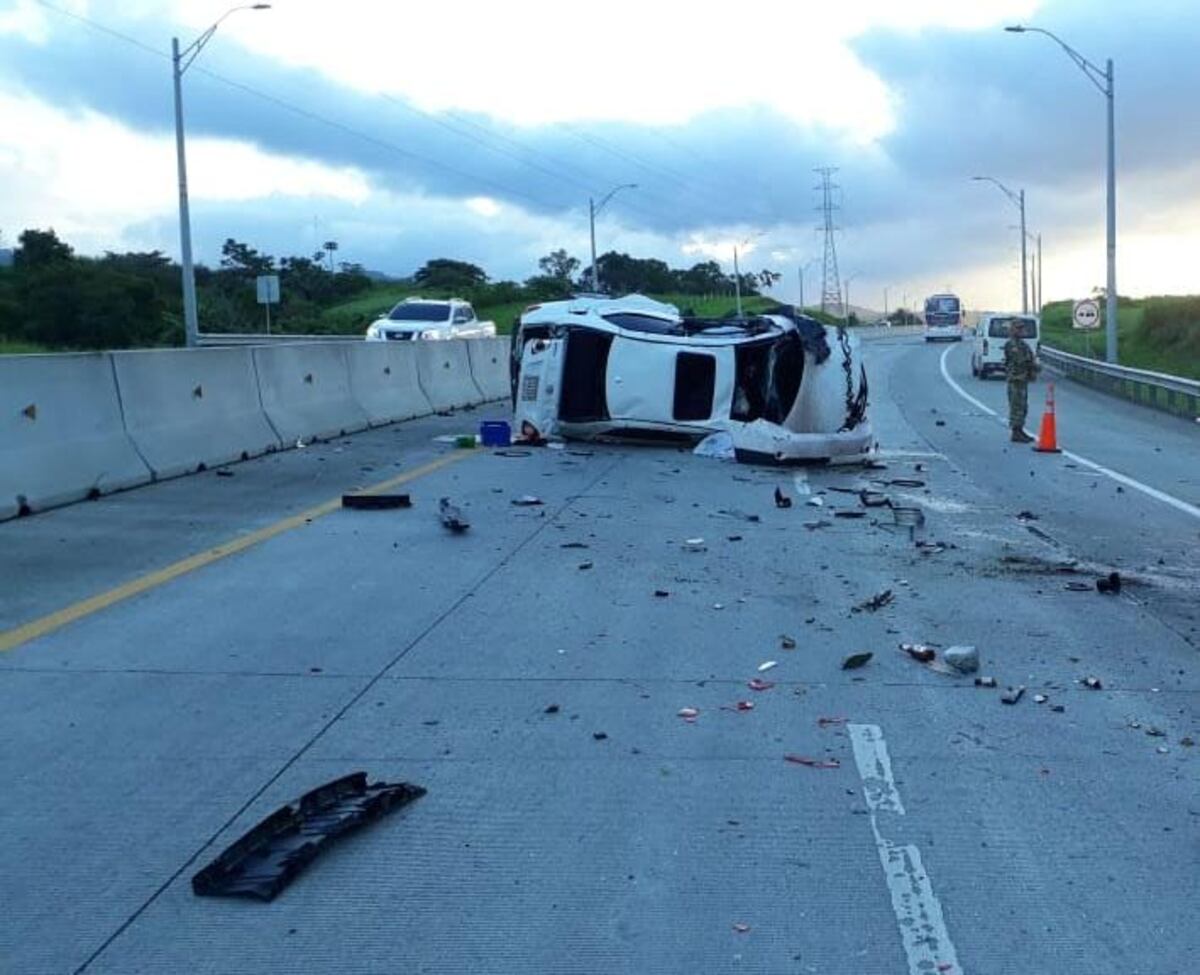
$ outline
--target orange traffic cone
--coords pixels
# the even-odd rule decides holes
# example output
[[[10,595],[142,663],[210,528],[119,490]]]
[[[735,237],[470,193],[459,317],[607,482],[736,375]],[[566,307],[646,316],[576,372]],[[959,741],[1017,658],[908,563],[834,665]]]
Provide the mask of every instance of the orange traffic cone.
[[[1033,449],[1039,452],[1057,453],[1061,451],[1057,444],[1056,418],[1054,392],[1054,385],[1052,381],[1048,385],[1045,411],[1043,415],[1039,435]]]

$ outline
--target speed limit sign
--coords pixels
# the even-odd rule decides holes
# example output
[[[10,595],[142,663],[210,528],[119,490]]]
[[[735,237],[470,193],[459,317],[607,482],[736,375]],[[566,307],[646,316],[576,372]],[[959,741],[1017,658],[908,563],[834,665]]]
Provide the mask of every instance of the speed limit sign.
[[[1073,310],[1073,326],[1077,329],[1097,329],[1100,324],[1100,311],[1098,303],[1092,299],[1085,299],[1074,303]]]

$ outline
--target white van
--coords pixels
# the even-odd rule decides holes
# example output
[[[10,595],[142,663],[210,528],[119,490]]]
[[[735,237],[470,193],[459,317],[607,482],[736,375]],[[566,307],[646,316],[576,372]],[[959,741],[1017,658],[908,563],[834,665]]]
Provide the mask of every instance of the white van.
[[[1013,328],[1019,328],[1021,336],[1029,346],[1036,360],[1039,353],[1040,333],[1040,321],[1036,316],[1005,313],[988,313],[982,315],[974,331],[971,365],[972,373],[976,378],[986,378],[990,372],[1005,373],[1004,346]]]

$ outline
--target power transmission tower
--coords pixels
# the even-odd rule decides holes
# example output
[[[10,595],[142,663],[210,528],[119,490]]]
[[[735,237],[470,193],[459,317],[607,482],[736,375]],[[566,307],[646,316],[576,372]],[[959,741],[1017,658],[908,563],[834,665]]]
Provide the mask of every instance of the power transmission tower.
[[[829,313],[831,308],[836,309],[844,305],[838,269],[835,238],[834,212],[841,208],[834,201],[834,191],[840,187],[831,180],[837,169],[832,167],[823,167],[813,170],[821,175],[822,183],[815,188],[822,193],[822,202],[819,208],[823,217],[822,228],[824,236],[823,273],[821,308],[823,312]]]

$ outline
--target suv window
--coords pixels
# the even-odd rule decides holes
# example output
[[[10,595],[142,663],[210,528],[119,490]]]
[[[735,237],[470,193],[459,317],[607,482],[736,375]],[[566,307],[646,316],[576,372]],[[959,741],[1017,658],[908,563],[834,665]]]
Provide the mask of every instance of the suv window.
[[[1036,325],[1034,320],[1026,318],[993,318],[990,322],[988,328],[988,336],[992,338],[1009,338],[1010,329],[1016,329],[1019,336],[1023,338],[1036,338]]]
[[[673,419],[681,421],[709,419],[712,414],[715,389],[715,356],[690,353],[678,353],[676,362]]]
[[[447,318],[447,306],[433,303],[426,303],[400,304],[394,307],[387,317],[391,320],[396,321],[444,322]]]

